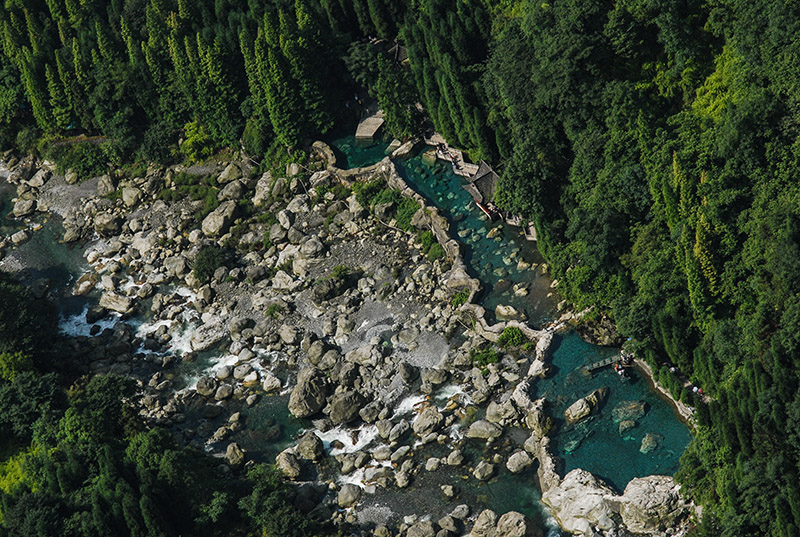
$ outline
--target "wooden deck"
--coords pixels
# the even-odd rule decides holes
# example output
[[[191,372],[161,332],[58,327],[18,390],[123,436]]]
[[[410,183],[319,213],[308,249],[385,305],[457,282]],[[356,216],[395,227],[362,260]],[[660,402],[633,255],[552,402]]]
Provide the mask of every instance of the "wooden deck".
[[[362,119],[358,124],[355,137],[358,139],[372,139],[384,122],[383,110],[379,110],[375,113]]]
[[[614,356],[594,363],[589,365],[584,368],[586,371],[591,372],[596,370],[616,363],[621,362],[623,358],[621,354],[619,354]]]
[[[457,175],[468,178],[474,175],[478,170],[478,164],[468,163],[464,161],[463,154],[461,150],[449,146],[444,138],[439,133],[434,133],[431,137],[425,139],[425,143],[430,146],[436,147],[436,156],[438,159],[450,162],[453,167],[453,172]]]

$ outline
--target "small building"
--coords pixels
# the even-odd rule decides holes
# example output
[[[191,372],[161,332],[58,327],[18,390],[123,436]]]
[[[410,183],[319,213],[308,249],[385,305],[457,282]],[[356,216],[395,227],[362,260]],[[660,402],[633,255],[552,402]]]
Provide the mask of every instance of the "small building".
[[[489,165],[485,161],[481,161],[475,174],[469,178],[469,183],[463,186],[472,196],[479,208],[493,220],[499,216],[499,212],[493,202],[496,187],[499,177]]]

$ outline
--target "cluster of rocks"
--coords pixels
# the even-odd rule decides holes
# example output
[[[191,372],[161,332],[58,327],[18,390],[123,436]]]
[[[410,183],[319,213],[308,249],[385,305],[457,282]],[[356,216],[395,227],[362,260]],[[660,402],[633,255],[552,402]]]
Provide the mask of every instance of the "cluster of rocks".
[[[111,313],[126,316],[149,309],[152,318],[147,328],[136,331],[122,321],[73,340],[75,355],[88,372],[116,372],[140,379],[143,416],[174,429],[178,441],[219,452],[231,472],[249,465],[247,453],[233,438],[247,426],[247,411],[265,394],[288,393],[288,409],[296,418],[311,419],[314,427],[275,460],[286,477],[298,483],[293,502],[312,517],[351,523],[367,492],[412,486],[416,477],[446,467],[460,470],[464,478],[486,482],[503,472],[522,473],[538,462],[536,473],[547,503],[564,528],[578,534],[624,526],[633,531],[653,534],[686,514],[670,478],[642,481],[618,497],[600,482],[572,472],[562,479],[548,437],[555,425],[544,400],[530,397],[537,379],[548,375],[547,353],[555,328],[538,332],[515,320],[490,326],[478,305],[451,306],[452,293],[465,288],[473,298],[481,283],[468,275],[459,243],[450,237],[448,222],[405,184],[390,160],[353,173],[337,169],[329,148],[314,144],[322,160],[311,164],[312,176],[299,176],[295,165],[282,177],[253,174],[245,164],[231,163],[212,170],[148,169],[144,177],[128,179],[108,175],[93,180],[94,192],[82,205],[65,212],[65,242],[96,234],[100,239],[86,254],[95,272],[77,281],[75,293],[87,293],[100,286],[100,303],[86,314],[90,325]],[[322,186],[378,176],[421,206],[411,223],[419,229],[431,229],[447,253],[447,260],[425,261],[413,235],[397,229],[387,206],[378,219],[353,196],[341,200]],[[488,509],[470,518],[469,508],[462,507],[434,522],[410,517],[392,532],[383,525],[372,530],[375,536],[450,537],[469,531],[476,537],[519,537],[541,533],[519,513],[496,514]],[[161,192],[174,187],[177,172],[212,174],[220,204],[198,223],[204,200],[163,202]],[[532,358],[508,354],[484,368],[473,367],[471,351],[497,338],[506,326],[518,326],[537,346]],[[224,353],[225,362],[201,377],[191,389],[183,389],[174,364],[213,349]],[[209,281],[199,281],[192,268],[199,251],[210,245],[231,246],[238,252],[215,271]],[[568,420],[585,418],[602,401],[603,393],[593,393],[570,407]],[[43,209],[32,173],[17,204],[23,213],[31,202]],[[357,439],[353,447],[323,442],[320,436],[337,429]],[[441,408],[430,398],[445,384],[459,388]],[[460,495],[459,483],[441,483],[442,496],[448,501]],[[447,457],[425,456],[426,446],[445,446]],[[514,428],[531,431],[522,445],[508,433]],[[464,343],[451,348],[444,337],[462,334]],[[484,419],[471,418],[476,405],[487,405]],[[205,419],[198,425],[186,417],[198,410]],[[419,402],[412,410],[399,404],[409,399]],[[471,327],[460,317],[466,313],[474,322]]]

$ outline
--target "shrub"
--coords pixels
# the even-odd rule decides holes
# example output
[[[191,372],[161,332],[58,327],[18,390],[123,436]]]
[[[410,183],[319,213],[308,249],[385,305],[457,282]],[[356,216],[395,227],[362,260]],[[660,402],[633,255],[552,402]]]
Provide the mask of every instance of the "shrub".
[[[428,259],[432,262],[444,258],[445,252],[443,248],[439,243],[435,243],[430,247],[426,253]]]
[[[411,229],[411,222],[414,215],[420,209],[418,204],[414,199],[404,197],[398,204],[396,219],[398,227],[407,231]]]
[[[214,141],[205,126],[196,121],[185,124],[184,131],[185,138],[180,147],[180,151],[184,156],[187,163],[191,164],[205,159],[214,154],[216,148]]]
[[[266,316],[274,319],[278,318],[284,311],[282,306],[278,303],[274,303],[268,307],[265,313]]]
[[[194,261],[193,271],[196,278],[203,284],[208,283],[216,270],[223,265],[225,258],[224,253],[218,246],[206,246],[201,249]]]
[[[350,275],[350,270],[347,266],[343,265],[338,265],[333,268],[331,279],[343,280],[347,279]]]
[[[47,151],[47,156],[56,163],[58,170],[63,173],[71,169],[76,173],[81,180],[101,175],[107,172],[108,168],[108,157],[100,146],[91,142],[85,142],[81,143],[66,143],[58,146],[52,145]]]
[[[506,327],[501,334],[498,340],[498,344],[502,347],[516,347],[524,345],[528,340],[523,333],[518,327]]]
[[[451,300],[452,306],[457,308],[463,305],[467,302],[470,293],[468,289],[463,289],[454,294]]]
[[[470,354],[473,363],[479,367],[485,367],[489,364],[497,363],[499,360],[499,354],[491,347],[487,347],[482,349],[471,349]]]
[[[370,181],[372,182],[358,183],[358,182],[353,185],[353,192],[355,193],[357,201],[364,207],[371,207],[375,199],[383,189],[383,181]]]

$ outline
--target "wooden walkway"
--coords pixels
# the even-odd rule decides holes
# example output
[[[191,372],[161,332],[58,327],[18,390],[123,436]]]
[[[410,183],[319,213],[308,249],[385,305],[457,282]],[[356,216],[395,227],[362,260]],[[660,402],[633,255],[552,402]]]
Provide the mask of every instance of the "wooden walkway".
[[[355,137],[358,139],[372,139],[384,122],[383,110],[379,110],[375,113],[362,119],[358,124]]]
[[[599,369],[606,366],[620,362],[624,359],[621,354],[619,354],[612,357],[596,362],[585,367],[584,369],[589,372]]]
[[[463,177],[468,178],[474,175],[478,170],[478,165],[471,163],[464,162],[462,151],[449,146],[444,138],[439,133],[434,133],[431,137],[425,139],[426,144],[430,146],[436,147],[436,155],[438,159],[452,163],[454,173]]]

